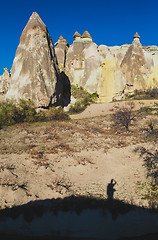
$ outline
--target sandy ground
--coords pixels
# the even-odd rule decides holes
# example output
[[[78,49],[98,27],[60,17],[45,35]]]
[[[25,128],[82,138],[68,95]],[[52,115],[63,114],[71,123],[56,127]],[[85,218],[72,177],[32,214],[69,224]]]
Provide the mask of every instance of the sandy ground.
[[[91,104],[91,105],[87,107],[85,111],[79,114],[73,115],[72,114],[71,118],[74,119],[90,118],[93,117],[100,116],[108,114],[111,114],[113,109],[118,106],[122,106],[126,104],[125,103],[124,101],[119,101],[121,102],[104,103],[100,104]],[[145,106],[153,106],[154,103],[158,103],[158,100],[136,100],[135,103],[135,108],[137,111],[140,107]],[[129,103],[129,101],[126,101],[126,103]]]
[[[93,104],[86,109],[82,114],[71,116],[72,120],[67,122],[56,122],[25,124],[20,124],[0,130],[0,204],[1,208],[9,207],[26,203],[32,200],[58,198],[63,198],[66,196],[75,195],[77,196],[84,195],[107,198],[107,186],[111,179],[115,179],[116,181],[114,197],[141,206],[148,206],[148,201],[143,199],[148,187],[149,181],[146,177],[146,170],[143,166],[143,160],[135,150],[137,146],[144,146],[148,148],[155,148],[152,141],[146,138],[141,128],[146,123],[146,118],[141,119],[129,133],[125,133],[117,134],[114,130],[110,128],[110,122],[109,117],[105,114],[111,114],[111,110],[116,103],[110,104]],[[154,103],[147,102],[146,105]]]

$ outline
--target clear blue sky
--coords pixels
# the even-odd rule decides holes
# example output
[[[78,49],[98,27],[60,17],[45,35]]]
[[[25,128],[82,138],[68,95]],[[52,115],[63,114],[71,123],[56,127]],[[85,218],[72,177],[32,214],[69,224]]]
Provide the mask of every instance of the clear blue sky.
[[[89,31],[94,41],[97,45],[104,44],[109,46],[120,45],[127,43],[131,43],[136,30],[141,37],[141,41],[142,45],[158,45],[158,1],[156,0],[109,0],[110,1],[102,0],[34,0],[29,0],[25,1],[21,0],[0,0],[0,76],[3,72],[3,68],[7,66],[10,71],[21,34],[32,12],[36,11],[40,16],[46,25],[54,43],[57,41],[60,35],[67,39],[68,43],[72,45],[73,39],[73,35],[76,30],[82,34],[85,30]]]

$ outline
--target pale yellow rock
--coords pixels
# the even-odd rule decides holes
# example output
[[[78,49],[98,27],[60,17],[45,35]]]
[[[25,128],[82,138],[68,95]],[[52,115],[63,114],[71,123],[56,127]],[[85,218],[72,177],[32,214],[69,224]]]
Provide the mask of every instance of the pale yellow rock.
[[[158,87],[158,66],[154,66],[152,72],[150,74],[148,79],[147,80],[147,89],[151,88]]]
[[[1,77],[0,75],[0,93],[4,93],[5,94],[8,90],[8,89],[10,82],[10,73],[8,71],[7,67],[4,67],[4,73],[3,73]]]
[[[101,69],[101,73],[100,88],[98,92],[99,94],[99,101],[104,103],[112,101],[115,95],[116,96],[122,92],[125,87],[125,81],[122,73],[120,70],[120,68],[117,59],[112,56],[109,55],[105,60],[100,67]]]

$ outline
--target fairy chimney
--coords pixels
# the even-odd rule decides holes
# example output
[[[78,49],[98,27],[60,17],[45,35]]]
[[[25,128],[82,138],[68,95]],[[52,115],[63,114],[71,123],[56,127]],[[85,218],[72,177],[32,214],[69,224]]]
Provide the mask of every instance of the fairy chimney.
[[[26,99],[32,99],[37,107],[42,106],[47,107],[50,103],[54,103],[60,99],[62,90],[60,89],[58,79],[59,70],[54,49],[53,42],[49,34],[46,26],[41,19],[39,15],[34,11],[23,31],[21,36],[19,45],[16,52],[11,71],[11,79],[10,86],[6,95],[6,99],[13,99],[17,100],[21,98]]]

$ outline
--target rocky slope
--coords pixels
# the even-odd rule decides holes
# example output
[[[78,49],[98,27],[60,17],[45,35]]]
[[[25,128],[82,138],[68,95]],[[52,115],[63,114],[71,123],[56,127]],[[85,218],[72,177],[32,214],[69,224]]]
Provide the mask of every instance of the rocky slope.
[[[65,121],[54,121],[46,123],[20,124],[1,129],[0,148],[1,159],[0,160],[0,204],[1,208],[11,207],[15,205],[20,205],[28,202],[32,200],[58,198],[62,198],[72,195],[78,196],[82,195],[91,196],[107,199],[107,184],[113,179],[117,180],[116,191],[114,197],[121,200],[138,205],[149,206],[150,202],[144,198],[150,188],[150,179],[146,179],[146,170],[143,164],[143,160],[135,150],[139,146],[143,146],[151,149],[155,149],[154,138],[152,140],[143,129],[147,128],[147,122],[150,118],[157,122],[157,115],[148,116],[143,115],[130,130],[130,132],[121,132],[119,129],[115,130],[111,127],[110,115],[115,105],[114,103],[110,103],[107,108],[107,104],[94,105],[86,112],[85,116],[78,115],[75,120]],[[154,101],[149,103],[145,103],[146,106],[154,104]],[[121,101],[118,105],[125,104]]]

